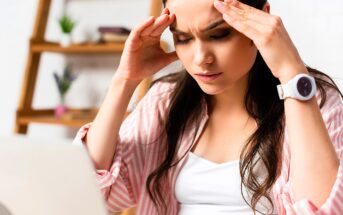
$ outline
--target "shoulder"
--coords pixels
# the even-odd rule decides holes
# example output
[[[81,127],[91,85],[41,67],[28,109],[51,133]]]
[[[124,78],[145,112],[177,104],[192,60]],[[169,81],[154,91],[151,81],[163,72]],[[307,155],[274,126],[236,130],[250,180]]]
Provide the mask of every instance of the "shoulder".
[[[327,78],[323,78],[321,83],[319,84],[323,87],[317,87],[317,92],[316,94],[317,102],[320,107],[320,111],[323,118],[325,124],[329,132],[329,133],[334,132],[338,128],[342,128],[343,124],[343,102],[341,94],[338,88],[336,86],[336,90],[333,86],[328,86],[334,83],[333,82]]]
[[[169,95],[170,97],[173,92],[174,92],[176,86],[176,82],[156,81],[158,82],[153,83],[153,84],[150,88],[147,94],[147,96],[153,96],[158,97],[162,99],[166,99]]]
[[[155,81],[146,94],[137,105],[135,109],[143,111],[147,113],[148,112],[151,114],[155,114],[159,113],[159,115],[164,115],[168,108],[174,91],[176,87],[176,82],[157,81],[156,83]]]
[[[327,86],[323,84],[322,85],[322,92],[317,86],[317,90],[316,97],[318,105],[319,105],[323,102],[321,109],[322,114],[324,114],[334,109],[338,108],[342,109],[343,107],[343,101],[340,93],[338,88],[336,89],[332,87]],[[329,84],[334,84],[332,81],[326,78],[323,78],[322,80]]]

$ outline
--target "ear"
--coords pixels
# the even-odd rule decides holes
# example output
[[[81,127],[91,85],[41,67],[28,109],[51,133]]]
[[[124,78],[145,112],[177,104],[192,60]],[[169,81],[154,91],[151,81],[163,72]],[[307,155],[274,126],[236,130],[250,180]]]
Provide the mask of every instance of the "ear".
[[[268,1],[267,1],[263,7],[262,10],[268,13],[270,13],[270,5]]]

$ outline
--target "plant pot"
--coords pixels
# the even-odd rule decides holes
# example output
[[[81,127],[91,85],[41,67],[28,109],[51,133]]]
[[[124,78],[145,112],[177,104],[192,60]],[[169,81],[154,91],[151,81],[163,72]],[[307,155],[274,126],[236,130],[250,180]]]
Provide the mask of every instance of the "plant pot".
[[[55,117],[61,117],[68,111],[68,107],[66,105],[62,104],[59,105],[55,108],[54,113]]]
[[[60,45],[63,47],[67,47],[71,45],[72,41],[72,39],[71,34],[67,33],[63,33],[61,36]]]

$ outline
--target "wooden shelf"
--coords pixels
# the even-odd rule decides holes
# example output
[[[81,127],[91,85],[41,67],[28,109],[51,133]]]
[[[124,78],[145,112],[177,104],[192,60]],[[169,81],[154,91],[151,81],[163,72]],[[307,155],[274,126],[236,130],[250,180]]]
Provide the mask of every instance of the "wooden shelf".
[[[48,124],[53,124],[62,125],[70,127],[80,127],[88,123],[93,121],[95,117],[98,110],[96,109],[71,109],[64,115],[60,117],[58,117],[54,116],[54,110],[52,109],[43,109],[39,110],[32,110],[28,113],[24,114],[18,114],[17,117],[17,122],[21,124],[39,123]],[[126,117],[129,113],[128,111],[125,116]]]
[[[88,44],[77,45],[77,44],[69,46],[70,47],[63,47],[58,44],[59,43],[47,42],[33,42],[30,47],[32,52],[37,53],[48,52],[52,52],[70,54],[102,54],[100,53],[107,54],[111,54],[122,53],[124,46],[125,42],[92,43]],[[168,43],[164,41],[161,41],[161,47],[166,50],[167,50],[168,46]]]
[[[30,112],[26,113],[18,113],[17,116],[17,122],[21,124],[37,123],[54,124],[62,125],[72,127],[80,127],[85,124],[89,122],[93,121],[97,112],[97,109],[71,109],[64,115],[60,117],[55,117],[54,114],[54,110],[52,109],[42,109],[40,110],[31,110]]]
[[[49,52],[66,53],[85,54],[89,53],[87,54],[112,53],[121,53],[123,50],[124,46],[124,42],[110,43],[96,43],[92,44],[72,45],[68,47],[63,47],[58,44],[59,43],[45,42],[35,42],[31,44],[31,49],[34,53]]]
[[[58,118],[54,116],[54,110],[50,109],[42,110],[32,110],[33,97],[34,97],[40,63],[42,59],[42,54],[46,52],[65,54],[121,54],[123,51],[125,42],[102,43],[74,44],[68,47],[63,47],[57,42],[46,41],[45,38],[49,15],[53,0],[38,0],[38,4],[31,37],[29,43],[29,49],[27,57],[21,92],[19,99],[16,117],[14,132],[21,134],[26,134],[29,126],[32,123],[37,123],[54,124],[73,127],[79,127],[94,120],[95,114],[90,112],[87,116],[87,111],[81,110],[81,117],[69,116]],[[160,15],[162,7],[162,1],[158,0],[150,0],[150,10],[149,15],[156,17]],[[139,86],[138,93],[138,101],[145,95],[153,78],[146,78]],[[161,46],[166,52],[168,49],[168,45],[165,41],[161,41]]]
[[[93,120],[92,118],[86,119],[88,118],[81,119],[77,119],[59,118],[54,117],[56,116],[50,115],[42,115],[40,116],[22,116],[17,119],[20,124],[38,123],[53,124],[62,125],[72,127],[80,127],[85,124],[92,121]]]

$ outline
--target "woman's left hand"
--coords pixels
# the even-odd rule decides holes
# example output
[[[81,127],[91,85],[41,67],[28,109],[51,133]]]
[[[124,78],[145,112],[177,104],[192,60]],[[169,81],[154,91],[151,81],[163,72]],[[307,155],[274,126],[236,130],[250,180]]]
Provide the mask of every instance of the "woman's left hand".
[[[242,3],[236,0],[225,0],[224,1],[215,0],[214,5],[217,10],[223,14],[223,19],[231,26],[252,40],[261,54],[263,58],[275,77],[279,79],[283,84],[299,73],[307,73],[306,68],[299,55],[284,26],[280,17],[275,16]]]

